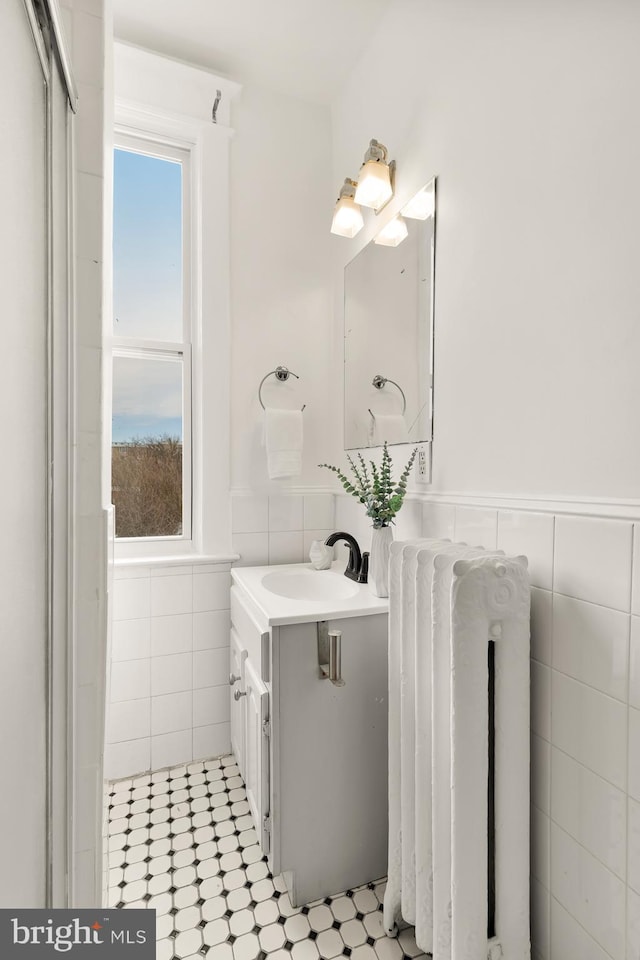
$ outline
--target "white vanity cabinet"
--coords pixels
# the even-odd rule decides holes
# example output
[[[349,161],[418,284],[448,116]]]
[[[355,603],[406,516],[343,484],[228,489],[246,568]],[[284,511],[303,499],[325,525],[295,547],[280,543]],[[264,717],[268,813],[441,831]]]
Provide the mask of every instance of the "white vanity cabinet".
[[[265,684],[259,676],[252,661],[247,659],[245,666],[245,769],[244,778],[248,803],[257,828],[258,836],[264,853],[268,854],[270,850],[269,787],[269,693]]]
[[[251,600],[234,586],[231,591],[230,677],[231,700],[230,711],[232,748],[245,783],[247,798],[263,852],[268,855],[270,846],[269,791],[269,692],[267,686],[269,650],[269,629],[265,628]]]
[[[241,696],[236,698],[236,691],[242,694],[244,687],[244,674],[247,651],[244,647],[236,631],[232,627],[230,638],[230,737],[232,751],[237,761],[242,776],[245,777],[245,709]]]
[[[273,874],[283,873],[293,905],[300,905],[377,879],[387,873],[387,797],[387,602],[373,597],[367,587],[357,586],[357,593],[342,601],[303,603],[289,599],[274,603],[258,589],[268,572],[286,571],[288,567],[240,568],[234,572],[231,596],[231,673],[242,678],[232,685],[231,739],[246,785],[247,797],[260,842]],[[319,640],[328,629],[340,631],[343,686],[322,678],[319,662],[322,644]]]

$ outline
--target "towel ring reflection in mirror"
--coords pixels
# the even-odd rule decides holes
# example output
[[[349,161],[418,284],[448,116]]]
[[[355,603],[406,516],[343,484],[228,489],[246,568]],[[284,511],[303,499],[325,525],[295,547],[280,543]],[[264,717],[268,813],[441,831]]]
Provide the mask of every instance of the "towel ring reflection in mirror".
[[[406,411],[406,397],[404,392],[398,383],[388,378],[386,378],[378,374],[373,377],[372,384],[373,386],[380,390],[388,383],[392,383],[399,391],[402,397],[402,401],[403,405],[402,410],[402,416]],[[372,417],[375,416],[370,408],[368,410]]]
[[[259,384],[258,393],[258,399],[263,410],[266,409],[261,396],[261,390],[264,383],[267,378],[274,374],[278,381],[285,382],[291,376],[292,376],[299,380],[299,376],[291,371],[286,366],[279,365],[275,370],[271,371],[264,376]],[[306,404],[303,404],[301,411],[305,410]]]

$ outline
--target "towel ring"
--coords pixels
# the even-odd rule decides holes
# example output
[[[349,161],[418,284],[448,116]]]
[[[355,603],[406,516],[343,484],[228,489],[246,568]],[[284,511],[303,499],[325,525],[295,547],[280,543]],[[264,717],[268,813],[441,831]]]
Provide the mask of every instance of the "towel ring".
[[[276,369],[266,374],[261,380],[258,391],[258,399],[263,410],[266,409],[261,396],[261,392],[262,386],[267,378],[272,375],[275,375],[280,382],[284,382],[288,379],[290,375],[296,377],[294,378],[299,379],[298,375],[289,370],[285,366],[279,365]],[[306,404],[303,404],[301,411],[305,410]]]
[[[399,390],[402,397],[403,406],[402,411],[403,416],[406,411],[406,400],[405,393],[397,382],[378,374],[373,377],[372,384],[373,386],[380,390],[384,387],[387,382],[392,383]],[[373,412],[368,408],[370,415],[374,416]]]

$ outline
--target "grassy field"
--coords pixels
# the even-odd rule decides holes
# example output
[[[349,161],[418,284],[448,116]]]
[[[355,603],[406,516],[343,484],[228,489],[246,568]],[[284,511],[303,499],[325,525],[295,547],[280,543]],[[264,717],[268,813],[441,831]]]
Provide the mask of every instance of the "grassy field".
[[[176,438],[164,436],[146,438],[125,444],[114,444],[112,448],[112,501],[115,506],[116,534],[117,538],[174,536],[182,534],[182,443]]]

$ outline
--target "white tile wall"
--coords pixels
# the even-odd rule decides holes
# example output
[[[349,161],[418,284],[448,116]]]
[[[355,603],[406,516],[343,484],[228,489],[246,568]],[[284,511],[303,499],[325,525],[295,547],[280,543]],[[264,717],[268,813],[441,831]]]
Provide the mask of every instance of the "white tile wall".
[[[193,651],[212,648],[225,647],[229,644],[230,620],[229,611],[223,609],[213,611],[193,613]]]
[[[112,661],[117,662],[147,658],[151,656],[151,626],[149,618],[114,621],[112,635]]]
[[[554,821],[623,880],[625,875],[626,851],[626,798],[624,793],[554,746],[551,751],[551,781],[552,785],[551,812]]]
[[[335,530],[335,499],[332,494],[316,493],[317,494],[234,495],[232,499],[232,541],[234,551],[240,554],[239,565],[258,565],[306,562],[312,539],[324,539]]]
[[[628,758],[628,789],[629,795],[640,802],[640,711],[630,706],[628,721],[628,739],[629,743]]]
[[[531,657],[532,716],[531,759],[531,860],[532,958],[539,960],[627,960],[640,957],[640,661],[640,618],[629,614],[640,612],[640,531],[627,521],[510,510],[497,510],[497,547],[508,553],[528,555],[532,588]],[[423,508],[423,536],[447,536],[491,546],[494,510],[428,502]]]
[[[304,524],[304,497],[300,495],[278,495],[269,497],[269,532],[280,531],[302,531]]]
[[[496,548],[497,540],[497,510],[469,507],[457,507],[455,515],[455,526],[454,539],[459,542],[466,543],[472,546],[480,546],[489,550]]]
[[[629,797],[628,804],[628,858],[627,863],[628,871],[628,875],[627,879],[629,887],[633,889],[635,893],[640,895],[640,805]]]
[[[625,884],[556,824],[552,823],[552,846],[551,893],[606,952],[615,960],[625,960],[625,921],[626,907]]]
[[[551,666],[552,648],[552,632],[553,596],[551,592],[539,588],[531,587],[531,655],[535,660]]]
[[[233,549],[235,553],[239,554],[241,560],[237,561],[237,565],[250,566],[268,565],[269,561],[269,532],[248,533],[234,532],[232,537]]]
[[[528,513],[512,511],[500,511],[498,515],[497,546],[507,554],[512,555],[522,554],[527,556],[530,582],[534,586],[548,590],[552,589],[553,561],[554,515],[538,513]]]
[[[563,516],[556,518],[553,591],[627,612],[631,609],[631,578],[632,524],[623,521]]]
[[[303,553],[304,539],[302,530],[297,531],[283,532],[277,531],[269,533],[269,564],[284,564],[302,562],[305,558]]]
[[[269,497],[265,495],[259,496],[253,495],[235,496],[232,501],[232,528],[234,533],[240,534],[244,533],[267,532],[269,528]]]
[[[640,618],[633,616],[631,619],[630,642],[629,686],[629,701],[632,706],[640,709]]]
[[[554,670],[552,678],[551,708],[552,712],[552,742],[565,752],[605,779],[622,789],[626,783],[626,749],[627,709],[625,705]]]
[[[626,700],[628,684],[629,640],[630,619],[627,614],[555,593],[553,600],[553,668],[622,701]]]
[[[228,565],[196,564],[190,565],[123,565],[116,567],[112,655],[105,755],[105,775],[112,780],[154,768],[226,752],[229,748],[229,700],[228,689],[229,597],[230,576]]]
[[[454,505],[429,502],[425,502],[422,507],[422,529],[428,532],[428,536],[435,538],[453,540],[455,532],[455,517],[456,509]]]
[[[581,960],[610,960],[610,956],[605,952],[569,912],[564,909],[556,899],[552,899],[551,905],[550,926],[551,943],[549,956],[557,959],[575,957]],[[547,953],[538,955],[545,957]]]
[[[628,960],[640,956],[640,896],[634,892],[631,888],[628,888],[627,911],[627,956]]]
[[[632,522],[408,500],[394,532],[398,538],[422,535],[464,540],[528,556],[532,588],[532,731],[531,742],[532,840],[531,853],[532,957],[536,960],[629,960],[640,956],[640,615],[640,590],[640,551]],[[108,756],[121,777],[145,768],[223,753],[228,747],[228,572],[195,566],[191,578],[191,607],[183,611],[187,591],[179,583],[155,594],[154,580],[176,581],[185,571],[135,571],[148,585],[148,615],[140,616],[146,602],[145,585],[129,586],[118,607],[121,618],[114,623],[112,680],[117,695],[112,730],[132,737],[108,743]],[[244,564],[306,561],[310,542],[341,528],[354,534],[364,550],[370,547],[370,523],[353,497],[317,495],[237,496],[233,497],[233,543]],[[123,695],[132,693],[132,677],[146,660],[149,692],[143,679],[132,706]],[[152,615],[153,597],[162,595],[164,613]],[[187,660],[191,664],[190,687],[185,687]],[[187,721],[190,704],[192,726],[179,729]]]
[[[635,614],[640,614],[640,524],[634,524],[633,529],[633,554],[632,577],[632,612]]]

